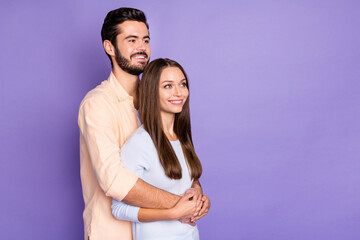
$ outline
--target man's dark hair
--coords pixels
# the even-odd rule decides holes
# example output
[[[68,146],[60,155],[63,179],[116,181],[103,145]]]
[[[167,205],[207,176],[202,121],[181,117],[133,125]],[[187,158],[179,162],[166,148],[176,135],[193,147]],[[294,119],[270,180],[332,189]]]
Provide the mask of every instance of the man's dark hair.
[[[104,40],[108,40],[116,47],[117,47],[116,42],[116,38],[119,33],[120,35],[120,30],[117,26],[125,21],[134,21],[143,22],[146,26],[148,30],[149,28],[145,14],[140,10],[132,8],[119,8],[109,12],[105,18],[104,21],[101,32],[102,42],[106,41]],[[112,65],[111,57],[106,53],[108,56]]]

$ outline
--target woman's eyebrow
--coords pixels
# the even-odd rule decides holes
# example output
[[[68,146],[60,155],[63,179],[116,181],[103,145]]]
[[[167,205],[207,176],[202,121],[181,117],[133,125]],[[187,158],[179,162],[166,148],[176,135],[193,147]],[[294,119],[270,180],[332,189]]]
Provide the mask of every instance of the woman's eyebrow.
[[[162,81],[162,83],[169,82],[174,82],[174,80],[166,80]],[[184,79],[181,79],[180,82],[182,81],[186,81],[185,77]]]

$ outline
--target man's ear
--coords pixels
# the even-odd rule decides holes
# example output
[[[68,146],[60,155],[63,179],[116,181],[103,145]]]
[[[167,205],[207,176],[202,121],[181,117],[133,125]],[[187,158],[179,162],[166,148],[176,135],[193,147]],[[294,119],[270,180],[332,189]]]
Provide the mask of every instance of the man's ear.
[[[109,40],[104,40],[103,45],[105,51],[108,55],[116,57],[115,56],[115,48]]]

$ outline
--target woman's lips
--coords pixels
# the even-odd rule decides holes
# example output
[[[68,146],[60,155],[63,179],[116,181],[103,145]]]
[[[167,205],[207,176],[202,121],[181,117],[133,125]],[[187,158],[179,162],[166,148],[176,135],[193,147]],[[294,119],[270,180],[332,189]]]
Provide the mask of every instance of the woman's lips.
[[[175,105],[182,105],[183,101],[184,100],[169,100],[169,102]]]

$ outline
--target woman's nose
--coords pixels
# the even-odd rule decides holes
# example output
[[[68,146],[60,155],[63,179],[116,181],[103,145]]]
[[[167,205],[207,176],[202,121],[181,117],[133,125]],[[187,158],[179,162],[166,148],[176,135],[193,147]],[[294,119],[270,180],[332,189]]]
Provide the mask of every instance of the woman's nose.
[[[174,87],[174,93],[172,93],[176,96],[181,96],[181,92],[178,86]]]

